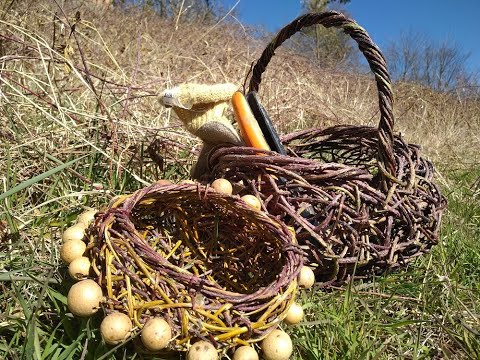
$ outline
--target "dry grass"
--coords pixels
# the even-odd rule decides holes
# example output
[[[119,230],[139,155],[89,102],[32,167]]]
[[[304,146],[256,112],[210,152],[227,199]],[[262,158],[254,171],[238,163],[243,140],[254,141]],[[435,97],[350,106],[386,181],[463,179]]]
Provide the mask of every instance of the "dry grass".
[[[281,123],[281,129],[285,132],[301,127],[320,126],[331,126],[337,124],[361,124],[376,125],[378,121],[378,111],[376,87],[370,74],[363,75],[331,72],[318,69],[296,57],[281,54],[274,59],[262,82],[261,91],[266,106],[271,112],[271,116]],[[472,163],[478,162],[478,155],[480,147],[480,139],[478,135],[480,128],[480,102],[476,99],[464,99],[457,94],[440,94],[419,85],[396,83],[394,87],[396,124],[396,131],[402,133],[410,142],[422,145],[427,155],[440,162],[457,161],[468,156]],[[281,64],[288,64],[282,68]]]
[[[169,112],[160,106],[155,96],[161,89],[185,82],[234,82],[241,87],[253,61],[257,59],[264,42],[252,38],[248,31],[237,24],[218,23],[213,26],[159,20],[152,14],[133,10],[125,11],[93,5],[88,1],[69,2],[60,10],[53,1],[25,1],[24,10],[15,8],[3,21],[2,101],[9,110],[27,106],[32,112],[5,116],[2,120],[18,124],[30,137],[47,138],[54,132],[61,137],[60,143],[76,142],[72,138],[100,131],[113,148],[106,153],[112,158],[126,150],[120,143],[133,147],[152,138],[161,129],[179,125]],[[318,68],[306,59],[282,49],[270,64],[261,86],[261,97],[282,133],[310,126],[330,126],[336,124],[376,124],[378,118],[376,90],[371,76],[329,72]],[[465,101],[453,94],[439,94],[411,84],[397,84],[395,88],[397,130],[405,134],[409,141],[422,144],[427,154],[437,160],[446,156],[458,160],[465,154],[475,157],[480,147],[478,135],[480,128],[479,101]],[[0,133],[4,140],[21,143],[7,122]],[[40,133],[32,134],[27,116],[43,118],[42,125],[35,128]],[[80,11],[82,21],[75,25],[75,11]],[[181,134],[189,145],[196,143],[189,136]],[[91,143],[88,135],[82,144]],[[76,31],[70,36],[72,25]],[[434,131],[438,136],[428,136]]]

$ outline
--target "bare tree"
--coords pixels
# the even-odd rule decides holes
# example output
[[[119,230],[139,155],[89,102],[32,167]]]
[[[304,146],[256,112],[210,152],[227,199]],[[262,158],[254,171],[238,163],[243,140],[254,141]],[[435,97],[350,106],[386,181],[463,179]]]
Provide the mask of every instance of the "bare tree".
[[[323,67],[338,67],[352,59],[355,53],[349,37],[337,29],[328,29],[320,25],[316,25],[311,27],[302,29],[301,35],[295,36],[294,39],[296,46],[302,53],[309,54]],[[305,12],[321,12],[327,10],[335,3],[345,4],[351,0],[305,0],[302,2]]]
[[[154,10],[157,14],[163,18],[170,18],[177,19],[181,21],[211,21],[217,19],[221,14],[221,7],[218,0],[115,0],[115,3],[119,5],[131,5],[145,7]]]
[[[448,91],[460,86],[466,86],[473,85],[475,81],[474,74],[467,69],[467,64],[470,54],[462,49],[456,42],[450,41],[445,41],[438,43],[431,40],[421,34],[410,31],[401,35],[399,39],[388,46],[386,53],[391,73],[395,79],[402,81],[408,81],[420,83],[428,86],[437,91]]]

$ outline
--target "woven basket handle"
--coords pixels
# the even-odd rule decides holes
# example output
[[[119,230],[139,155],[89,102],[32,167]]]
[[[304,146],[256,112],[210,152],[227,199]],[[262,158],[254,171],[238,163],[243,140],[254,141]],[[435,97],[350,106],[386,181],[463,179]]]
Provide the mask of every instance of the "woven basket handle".
[[[393,113],[393,98],[391,86],[391,80],[387,70],[386,61],[378,47],[374,44],[367,32],[353,20],[340,13],[333,11],[306,14],[299,17],[281,29],[277,35],[264,50],[260,58],[253,67],[252,74],[249,85],[249,91],[258,91],[263,73],[274,54],[276,49],[286,40],[305,27],[320,24],[327,28],[334,27],[340,28],[357,42],[360,50],[366,58],[372,71],[375,76],[379,97],[380,120],[378,128],[378,163],[379,169],[385,178],[396,181],[396,168],[393,150],[393,142],[394,138],[393,133],[394,120]]]

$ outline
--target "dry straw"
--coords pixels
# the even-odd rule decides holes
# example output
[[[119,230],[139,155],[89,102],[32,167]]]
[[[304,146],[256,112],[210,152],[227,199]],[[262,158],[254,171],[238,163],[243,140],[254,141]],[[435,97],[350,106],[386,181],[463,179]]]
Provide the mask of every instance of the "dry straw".
[[[405,143],[400,136],[394,135],[393,99],[391,84],[384,57],[363,28],[343,15],[334,11],[303,15],[282,29],[266,48],[253,68],[249,90],[258,91],[262,76],[276,49],[287,39],[305,27],[318,24],[328,27],[338,27],[353,38],[366,58],[375,77],[379,98],[380,119],[378,128],[366,126],[335,126],[323,129],[310,129],[284,136],[283,141],[288,150],[288,156],[241,147],[222,147],[212,153],[209,160],[210,177],[224,177],[235,182],[242,182],[246,192],[254,193],[263,198],[265,209],[295,228],[298,242],[307,249],[309,263],[316,265],[316,279],[326,284],[339,283],[354,275],[358,277],[399,267],[427,251],[438,242],[440,219],[447,202],[433,180],[434,171],[432,164],[421,156],[419,146]]]
[[[246,344],[259,341],[284,318],[297,290],[297,277],[302,265],[302,252],[294,242],[291,230],[265,213],[252,209],[239,198],[219,193],[204,185],[164,185],[157,183],[131,194],[115,198],[104,212],[100,213],[90,231],[89,253],[96,276],[96,281],[103,286],[106,297],[105,309],[107,313],[118,311],[128,314],[139,329],[152,317],[163,317],[171,327],[174,338],[167,350],[185,351],[197,340],[202,339],[211,342],[224,351],[239,344]]]

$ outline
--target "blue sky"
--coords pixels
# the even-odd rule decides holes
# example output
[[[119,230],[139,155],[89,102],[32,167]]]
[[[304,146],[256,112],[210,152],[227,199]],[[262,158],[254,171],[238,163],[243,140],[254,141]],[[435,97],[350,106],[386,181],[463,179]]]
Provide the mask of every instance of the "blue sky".
[[[370,35],[381,48],[385,48],[390,41],[394,41],[404,32],[410,31],[422,33],[436,41],[454,41],[466,52],[471,53],[468,65],[471,70],[480,70],[480,41],[479,30],[474,25],[480,21],[480,0],[351,0],[350,4],[344,6],[351,16],[355,20],[368,31]],[[240,0],[237,9],[241,21],[247,24],[260,25],[273,32],[279,29],[301,14],[301,0]],[[238,0],[223,0],[225,5],[234,5]]]

